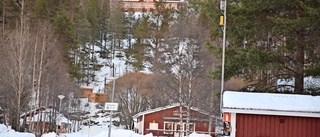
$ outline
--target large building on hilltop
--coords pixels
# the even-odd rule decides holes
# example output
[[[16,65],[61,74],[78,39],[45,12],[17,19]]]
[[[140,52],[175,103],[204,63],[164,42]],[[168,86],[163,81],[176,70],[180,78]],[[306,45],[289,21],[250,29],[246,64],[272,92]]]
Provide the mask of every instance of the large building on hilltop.
[[[151,9],[155,9],[155,5],[157,1],[158,2],[161,0],[113,0],[113,2],[121,2],[122,6],[123,6],[124,10],[133,10],[137,12],[140,12],[144,10],[146,11],[150,11]],[[187,4],[187,1],[181,0],[162,0],[165,2],[165,6],[169,8],[169,7],[173,9],[178,9],[179,7]]]

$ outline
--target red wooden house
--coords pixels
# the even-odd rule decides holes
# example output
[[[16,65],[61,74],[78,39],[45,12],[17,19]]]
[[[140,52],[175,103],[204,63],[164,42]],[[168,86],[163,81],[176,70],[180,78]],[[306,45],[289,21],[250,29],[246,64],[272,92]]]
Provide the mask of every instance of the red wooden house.
[[[162,107],[141,112],[133,116],[134,119],[136,119],[135,128],[136,132],[140,133],[141,134],[145,134],[152,133],[154,137],[155,136],[178,137],[180,133],[181,133],[179,129],[181,128],[184,133],[185,136],[186,134],[187,120],[187,108],[184,106],[182,110],[183,121],[181,126],[179,115],[180,111],[180,105],[178,104],[172,104],[174,105]],[[190,132],[205,133],[209,134],[208,133],[209,123],[209,116],[213,117],[213,116],[206,113],[199,109],[195,108],[191,108],[190,111],[190,123],[189,121]],[[213,123],[215,122],[212,122],[211,128],[211,132],[213,135],[215,129]]]
[[[222,111],[225,117],[224,120],[230,122],[230,136],[233,137],[320,137],[320,96],[319,96],[288,94],[264,93],[241,92],[225,91],[223,94],[223,104]]]

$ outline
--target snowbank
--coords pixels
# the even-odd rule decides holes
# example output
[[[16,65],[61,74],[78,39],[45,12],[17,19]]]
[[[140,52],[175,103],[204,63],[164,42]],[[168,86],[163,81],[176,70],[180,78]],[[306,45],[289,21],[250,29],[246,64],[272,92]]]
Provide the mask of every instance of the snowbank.
[[[31,133],[19,132],[17,132],[13,130],[8,130],[8,129],[5,125],[1,124],[0,125],[0,137],[35,137],[35,135]],[[153,134],[151,133],[144,135],[138,134],[130,130],[120,129],[112,129],[111,136],[112,137],[153,137]],[[90,132],[90,137],[108,137],[108,128],[104,127],[92,126]],[[88,131],[81,131],[79,132],[67,134],[61,134],[60,137],[88,137]],[[188,136],[190,137],[211,137],[211,136],[203,134],[201,134],[193,133]],[[58,137],[55,132],[51,132],[49,133],[44,134],[40,137]]]
[[[0,124],[0,137],[35,137],[35,135],[31,133],[23,133],[17,132],[13,130],[8,130],[7,126],[6,126],[2,124]]]
[[[112,136],[113,137],[153,137],[153,135],[152,134],[144,135],[137,134],[132,131],[128,130],[120,129],[116,129],[118,130],[112,130],[111,134]],[[108,137],[108,131],[103,131],[98,134],[93,137]]]
[[[57,137],[57,134],[53,132],[49,133],[47,133],[42,135],[41,137]]]
[[[190,134],[189,137],[212,137],[210,135],[204,134],[198,134],[194,132]]]
[[[0,137],[8,137],[8,133],[7,128],[5,125],[1,124],[0,125]]]
[[[113,136],[114,137],[123,137],[125,135],[128,137],[153,137],[153,135],[151,134],[143,135],[135,133],[134,131],[122,129],[116,129],[118,130],[114,130],[112,134]]]

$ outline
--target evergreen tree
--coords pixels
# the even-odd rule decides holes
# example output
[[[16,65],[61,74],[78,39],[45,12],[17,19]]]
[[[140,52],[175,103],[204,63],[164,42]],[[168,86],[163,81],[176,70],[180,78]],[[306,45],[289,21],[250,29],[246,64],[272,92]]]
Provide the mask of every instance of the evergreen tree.
[[[148,14],[144,12],[142,14],[135,18],[136,22],[136,24],[133,29],[132,32],[133,35],[136,41],[132,45],[131,47],[126,50],[125,49],[126,60],[127,58],[126,63],[133,67],[134,72],[135,71],[139,71],[144,69],[145,67],[145,62],[149,62],[147,61],[151,59],[147,56],[144,55],[148,53],[147,50],[150,46],[144,39],[150,39],[150,35],[148,30],[150,30],[149,25],[149,20],[150,18]]]
[[[159,64],[159,60],[161,55],[160,51],[162,46],[162,41],[165,37],[168,32],[170,23],[172,23],[173,19],[173,12],[171,12],[175,10],[169,7],[165,7],[165,2],[159,1],[161,2],[156,2],[155,7],[157,8],[151,10],[149,13],[143,12],[138,21],[137,25],[133,31],[133,36],[136,40],[131,49],[126,50],[126,55],[128,59],[131,59],[127,63],[133,66],[137,71],[146,69],[148,70],[155,71]]]
[[[303,77],[308,76],[318,76],[317,71],[319,67],[319,56],[313,56],[319,52],[317,45],[319,41],[318,32],[319,34],[319,19],[315,18],[319,10],[319,1],[291,1],[283,0],[259,1],[240,0],[236,1],[228,1],[227,16],[227,42],[225,74],[226,78],[237,76],[245,78],[252,84],[248,85],[259,91],[274,91],[278,89],[276,84],[279,79],[291,79],[295,81],[294,87],[294,93],[304,93]],[[222,55],[220,49],[215,46],[215,54],[219,56]],[[219,69],[215,74],[216,78],[220,77]],[[218,14],[214,16],[220,16]]]

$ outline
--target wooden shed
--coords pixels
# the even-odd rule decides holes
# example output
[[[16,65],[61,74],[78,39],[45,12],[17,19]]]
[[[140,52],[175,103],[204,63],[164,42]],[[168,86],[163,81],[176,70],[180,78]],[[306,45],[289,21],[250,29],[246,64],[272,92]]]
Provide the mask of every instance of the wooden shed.
[[[81,97],[82,98],[88,98],[88,102],[103,103],[107,102],[108,96],[108,94],[106,93],[93,93],[93,88],[91,87],[81,87],[81,89],[83,93]]]
[[[303,95],[289,94],[267,93],[241,92],[228,91],[223,92],[222,111],[226,117],[227,121],[230,121],[230,136],[233,137],[320,137],[320,96]]]
[[[173,105],[162,107],[141,112],[133,116],[133,117],[136,121],[135,126],[135,130],[136,132],[144,135],[145,134],[152,133],[154,137],[155,136],[178,137],[180,133],[180,128],[182,128],[183,133],[184,131],[184,136],[186,135],[187,119],[187,108],[184,106],[182,110],[183,121],[181,126],[179,115],[180,111],[180,105],[178,104],[173,104]],[[189,124],[190,130],[188,131],[200,133],[204,134],[204,133],[208,134],[209,125],[209,115],[201,110],[196,108],[191,108],[190,111],[190,120]],[[215,128],[213,124],[215,122],[212,122],[211,128],[211,132],[213,133]],[[210,115],[213,119],[214,119],[212,115]]]

